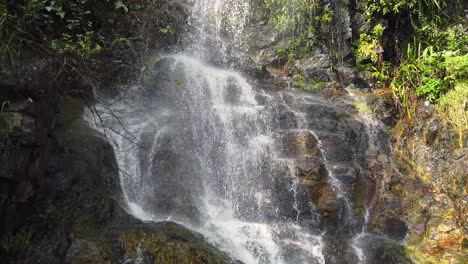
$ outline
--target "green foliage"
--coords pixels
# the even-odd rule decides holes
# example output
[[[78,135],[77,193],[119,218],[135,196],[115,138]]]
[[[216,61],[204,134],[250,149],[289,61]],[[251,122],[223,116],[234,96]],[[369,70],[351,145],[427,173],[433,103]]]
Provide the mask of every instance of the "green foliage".
[[[0,34],[2,37],[0,44],[0,64],[5,72],[5,62],[13,63],[15,58],[24,47],[41,47],[47,50],[51,45],[54,49],[64,53],[70,53],[82,57],[88,57],[100,51],[99,46],[103,46],[99,37],[101,33],[97,31],[98,25],[109,18],[99,17],[106,9],[111,10],[127,12],[128,10],[121,0],[117,1],[110,0],[102,1],[79,0],[75,1],[51,0],[4,0],[0,5]]]
[[[300,73],[297,73],[293,75],[293,86],[294,88],[303,89],[319,89],[324,88],[326,84],[324,82],[318,81],[314,81],[309,79],[305,77]]]
[[[293,85],[295,88],[304,89],[306,87],[306,83],[305,79],[303,75],[299,73],[293,75]]]
[[[453,82],[457,80],[464,79],[468,79],[468,53],[458,56],[458,52],[448,52],[443,55],[445,59],[444,66],[445,64],[446,72],[446,80]]]
[[[399,13],[400,11],[415,8],[417,5],[418,0],[369,0],[365,1],[361,1],[360,4],[362,5],[366,15],[371,18],[381,15],[385,15],[389,13]]]
[[[447,91],[452,87],[460,80],[468,78],[468,55],[458,56],[456,52],[434,52],[432,45],[422,50],[422,44],[417,45],[408,45],[406,58],[396,70],[391,85],[395,95],[400,99],[402,106],[406,108],[409,115],[411,106],[408,99],[413,92],[417,96],[422,97],[430,101],[435,102]]]
[[[455,129],[459,137],[458,141],[460,149],[464,147],[463,139],[464,135],[464,131],[468,130],[468,79],[463,79],[455,83],[454,88],[441,97],[438,102],[437,107],[439,111],[445,118]]]
[[[384,86],[389,82],[391,74],[391,69],[392,71],[393,67],[390,63],[386,62],[383,62],[382,66],[379,70],[376,66],[372,66],[371,71],[371,75],[375,84],[376,85],[380,87]]]
[[[313,45],[315,40],[311,34],[312,30],[307,30],[296,37],[279,43],[275,50],[276,54],[280,57],[284,59],[288,59],[290,60],[302,58],[306,57],[312,50]]]
[[[160,32],[163,34],[171,34],[173,30],[172,31],[172,27],[168,25],[169,26],[162,27],[160,28]]]
[[[396,99],[410,118],[414,107],[413,103],[420,97],[435,103],[446,93],[450,91],[460,80],[466,79],[467,67],[468,37],[466,33],[466,26],[462,24],[464,14],[463,1],[433,0],[367,0],[359,2],[359,7],[367,16],[370,23],[379,23],[383,20],[393,21],[396,30],[404,29],[404,32],[394,32],[395,36],[386,36],[382,26],[378,25],[369,33],[363,32],[355,43],[355,53],[356,61],[360,69],[372,72],[373,81],[379,86],[390,84]],[[382,61],[386,56],[379,57],[380,52],[385,52],[384,48],[394,50],[389,53],[393,56],[399,55],[398,60]],[[393,43],[388,43],[389,37]]]
[[[263,4],[264,8],[268,10],[269,14],[268,16],[269,20],[269,23],[279,30],[290,30],[295,31],[299,25],[304,21],[309,19],[307,16],[308,11],[312,11],[316,6],[315,1],[299,0],[264,0]]]
[[[366,60],[370,60],[374,65],[377,63],[379,54],[383,52],[383,50],[379,50],[379,43],[385,29],[381,24],[377,24],[373,29],[371,34],[362,33],[356,43],[356,47],[355,54],[358,65],[362,67],[361,61],[362,62]]]
[[[124,11],[126,13],[128,12],[128,8],[127,7],[123,2],[122,0],[116,0],[114,3],[115,8],[116,10],[120,10],[120,9]]]
[[[0,113],[0,148],[5,147],[10,147],[15,146],[18,139],[24,134],[31,131],[26,131],[24,125],[24,119],[22,115],[17,113]]]
[[[74,36],[67,34],[62,34],[61,39],[56,39],[51,41],[51,48],[57,51],[61,54],[69,53],[77,55],[83,59],[87,59],[96,54],[100,52],[103,48],[95,40],[94,32],[87,32],[84,34],[78,34]]]

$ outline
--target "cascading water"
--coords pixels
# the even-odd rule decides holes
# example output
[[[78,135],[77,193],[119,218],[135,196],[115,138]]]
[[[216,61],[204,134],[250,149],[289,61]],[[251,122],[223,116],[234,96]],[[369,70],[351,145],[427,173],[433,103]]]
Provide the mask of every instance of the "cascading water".
[[[242,62],[242,29],[249,11],[248,1],[199,0],[195,2],[190,22],[194,30],[186,39],[185,54],[169,55],[158,58],[158,62],[144,71],[140,82],[119,98],[110,100],[119,116],[118,122],[113,118],[104,118],[107,125],[115,130],[112,139],[121,172],[121,185],[129,212],[145,221],[176,221],[204,234],[212,243],[235,258],[245,263],[326,263],[324,239],[333,235],[325,234],[319,215],[330,208],[339,207],[337,230],[345,229],[350,238],[361,230],[361,221],[355,216],[354,207],[346,186],[362,157],[343,154],[345,149],[363,153],[367,148],[367,139],[361,124],[346,114],[345,106],[285,87],[280,90],[262,89],[262,85],[248,80],[237,72],[209,66],[207,62],[228,63],[233,60]],[[330,189],[329,199],[317,198],[320,209],[312,202],[315,190],[311,182],[317,182]],[[309,172],[321,165],[325,168],[318,175],[326,180],[310,178]]]
[[[198,60],[182,55],[174,55],[162,59],[153,67],[164,72],[164,76],[156,76],[142,87],[134,87],[119,108],[125,111],[125,120],[129,123],[126,127],[146,148],[140,148],[124,137],[115,137],[116,154],[123,172],[121,176],[123,189],[130,211],[142,220],[170,220],[182,223],[204,234],[220,248],[246,263],[325,263],[321,254],[321,239],[299,224],[299,214],[307,212],[315,214],[314,208],[308,205],[305,195],[300,193],[298,181],[293,175],[291,160],[283,158],[277,148],[278,135],[275,112],[278,106],[273,96],[255,92],[245,79],[236,73],[203,65]],[[294,247],[294,261],[285,251]],[[277,174],[282,165],[286,170],[282,178]],[[257,101],[263,96],[263,105]]]

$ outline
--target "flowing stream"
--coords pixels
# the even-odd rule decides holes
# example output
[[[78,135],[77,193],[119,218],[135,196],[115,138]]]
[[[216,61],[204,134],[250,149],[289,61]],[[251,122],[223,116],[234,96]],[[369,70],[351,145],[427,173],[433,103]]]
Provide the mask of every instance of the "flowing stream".
[[[155,64],[146,68],[138,82],[118,98],[114,98],[108,103],[117,109],[119,121],[107,118],[108,125],[120,133],[110,133],[120,169],[121,184],[128,211],[138,218],[147,221],[175,221],[203,234],[214,245],[244,263],[327,263],[326,241],[334,236],[322,227],[321,216],[327,209],[317,209],[317,202],[335,213],[331,226],[348,236],[350,250],[362,260],[362,251],[351,238],[362,235],[364,220],[356,215],[353,197],[347,185],[355,179],[368,148],[369,136],[364,125],[348,113],[345,105],[290,88],[268,89],[268,85],[230,69],[230,61],[243,61],[242,52],[244,46],[241,36],[249,11],[249,1],[197,0],[194,4],[189,23],[192,30],[186,39],[183,53],[160,56]],[[331,190],[328,200],[321,197],[312,198],[317,190],[312,188],[314,180]],[[323,179],[310,179],[300,173],[322,166]],[[224,66],[211,66],[212,61]]]

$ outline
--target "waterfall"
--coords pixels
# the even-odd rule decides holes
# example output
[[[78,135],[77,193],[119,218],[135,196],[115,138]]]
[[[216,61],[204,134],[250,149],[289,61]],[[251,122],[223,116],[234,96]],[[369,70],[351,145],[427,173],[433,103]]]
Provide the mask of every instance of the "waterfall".
[[[356,217],[346,182],[354,180],[356,158],[346,153],[365,152],[367,148],[366,137],[361,124],[350,116],[345,105],[286,87],[279,89],[268,89],[266,85],[230,69],[230,63],[242,61],[243,48],[242,31],[248,19],[249,1],[199,0],[194,3],[192,16],[189,20],[191,30],[183,42],[185,52],[157,57],[157,62],[144,70],[139,81],[117,98],[110,99],[108,103],[115,107],[119,120],[109,116],[103,116],[104,122],[117,133],[110,133],[120,169],[121,185],[128,212],[145,221],[175,221],[203,234],[210,242],[240,261],[249,263],[326,263],[324,239],[334,234],[326,234],[320,219],[324,209],[312,202],[317,191],[314,184],[330,188],[334,197],[328,200],[317,197],[327,207],[337,207],[340,228],[353,235],[359,232],[362,226]],[[306,175],[312,168],[319,168],[318,179]]]
[[[113,141],[121,170],[121,182],[130,212],[141,219],[156,221],[169,220],[179,222],[206,235],[211,242],[245,263],[324,263],[321,237],[312,233],[298,222],[301,213],[317,214],[298,189],[298,180],[294,175],[293,160],[284,159],[278,149],[278,132],[275,113],[278,106],[274,96],[256,92],[241,74],[208,66],[193,58],[183,55],[171,55],[162,59],[154,67],[165,72],[165,76],[159,76],[140,87],[134,87],[124,99],[117,102],[128,124],[126,128],[147,147],[142,148],[123,137],[116,136]],[[290,248],[294,248],[294,262],[287,255]],[[283,166],[288,171],[279,171]]]

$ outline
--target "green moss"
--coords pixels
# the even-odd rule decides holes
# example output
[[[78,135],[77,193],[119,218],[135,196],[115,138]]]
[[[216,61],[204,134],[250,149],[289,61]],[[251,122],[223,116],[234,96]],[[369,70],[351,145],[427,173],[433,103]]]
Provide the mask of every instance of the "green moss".
[[[139,234],[135,232],[126,232],[121,234],[120,234],[118,239],[123,247],[125,252],[127,256],[133,259],[137,259],[138,253],[137,249],[142,239],[141,234]]]
[[[263,0],[263,6],[267,16],[269,24],[273,26],[276,30],[281,31],[288,36],[292,36],[289,40],[281,42],[277,45],[275,51],[278,56],[284,60],[293,59],[298,59],[307,57],[313,49],[314,44],[317,42],[317,38],[323,33],[327,31],[331,25],[333,18],[333,10],[325,3],[321,1],[297,0]]]
[[[326,84],[326,83],[321,81],[317,81],[315,82],[309,82],[310,87],[313,89],[320,89],[325,88]]]
[[[177,86],[183,86],[185,83],[184,79],[180,78],[177,78],[174,80]]]
[[[148,252],[149,254],[153,256],[157,256],[160,249],[165,247],[168,243],[168,241],[166,237],[158,234],[154,234],[144,239],[143,243],[144,247]]]
[[[303,75],[299,73],[298,73],[293,76],[293,85],[295,88],[304,89],[306,86],[305,79]]]
[[[309,79],[305,77],[300,73],[297,73],[292,76],[293,81],[293,87],[300,89],[321,89],[325,87],[326,85],[324,82],[320,81],[316,81]]]
[[[365,103],[353,103],[354,108],[360,112],[368,113],[372,113],[372,109]]]

